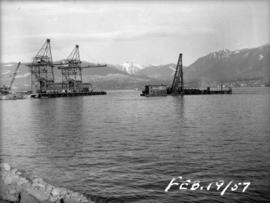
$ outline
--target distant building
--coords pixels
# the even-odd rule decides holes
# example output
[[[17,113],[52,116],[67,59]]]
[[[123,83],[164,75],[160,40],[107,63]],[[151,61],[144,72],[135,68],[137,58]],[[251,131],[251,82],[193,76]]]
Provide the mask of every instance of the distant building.
[[[146,85],[145,88],[142,93],[141,96],[167,96],[167,86],[162,84],[160,85]]]

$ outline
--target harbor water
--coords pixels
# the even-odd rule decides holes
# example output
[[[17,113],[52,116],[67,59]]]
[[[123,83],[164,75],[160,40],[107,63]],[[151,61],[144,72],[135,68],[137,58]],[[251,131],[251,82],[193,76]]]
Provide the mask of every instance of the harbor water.
[[[100,202],[159,202],[163,203],[186,202],[270,202],[270,127],[270,88],[246,88],[234,89],[232,95],[197,95],[157,97],[140,97],[140,91],[109,91],[107,95],[78,97],[39,99],[11,100],[1,101],[1,162],[6,162],[15,167],[42,178],[52,184],[78,191]],[[174,186],[168,192],[164,191],[172,178],[180,176],[185,180],[200,181],[201,185],[206,186],[213,182],[212,189],[182,190]],[[224,187],[231,181],[235,183],[251,182],[245,193],[240,188],[232,192],[231,187],[221,196],[221,189],[217,191],[216,181],[224,180]]]

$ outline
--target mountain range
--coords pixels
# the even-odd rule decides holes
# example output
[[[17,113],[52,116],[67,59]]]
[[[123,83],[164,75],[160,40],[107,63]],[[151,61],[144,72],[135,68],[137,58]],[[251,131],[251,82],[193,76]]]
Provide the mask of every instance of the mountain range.
[[[217,83],[224,82],[247,81],[252,81],[250,80],[265,82],[269,82],[270,74],[270,44],[269,44],[255,48],[249,49],[244,49],[233,51],[227,50],[227,49],[214,52],[200,58],[190,65],[185,73],[185,77],[187,81],[192,82],[198,83],[198,87],[206,83],[213,82]]]
[[[187,67],[183,67],[184,73],[184,79],[186,86],[198,87],[215,86],[221,83],[231,85],[238,86],[243,84],[248,85],[260,85],[269,84],[270,78],[270,43],[259,47],[231,51],[227,49],[213,52],[199,58],[193,63]],[[83,78],[84,82],[91,82],[96,89],[132,89],[137,88],[142,89],[145,84],[159,84],[161,83],[169,85],[171,84],[174,75],[176,64],[172,63],[163,65],[154,65],[144,66],[134,63],[126,62],[122,64],[107,64],[107,67],[91,68],[87,68],[83,70]],[[20,90],[30,89],[30,75],[28,67],[22,64],[19,70],[13,88]],[[17,63],[1,63],[1,83],[8,85],[11,79],[12,74],[16,67]],[[55,80],[59,82],[61,81],[61,76],[60,71],[56,69],[55,72]],[[82,65],[84,66],[92,63],[84,61]]]

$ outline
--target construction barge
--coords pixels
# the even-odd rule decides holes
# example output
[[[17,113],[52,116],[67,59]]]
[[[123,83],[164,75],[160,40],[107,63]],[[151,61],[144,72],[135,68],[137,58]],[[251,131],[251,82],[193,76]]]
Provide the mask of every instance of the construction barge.
[[[104,91],[94,91],[92,92],[73,92],[67,93],[69,92],[64,92],[46,93],[31,94],[30,97],[33,98],[48,98],[63,97],[67,97],[84,96],[100,95],[104,95],[108,94]]]
[[[31,98],[44,98],[67,97],[83,96],[102,95],[106,95],[106,91],[94,91],[91,83],[87,83],[83,82],[82,77],[82,70],[86,68],[91,68],[106,67],[106,64],[101,64],[89,65],[83,66],[81,59],[80,61],[79,45],[76,45],[74,49],[66,59],[57,62],[53,62],[50,41],[50,39],[47,39],[41,48],[33,59],[32,63],[24,64],[30,68],[31,78]],[[54,71],[56,67],[61,74],[62,82],[55,82],[55,75]]]
[[[208,87],[205,89],[187,88],[183,89],[182,93],[181,91],[172,93],[171,92],[170,88],[162,84],[160,85],[146,85],[145,88],[140,95],[143,96],[149,97],[152,96],[158,96],[177,95],[201,95],[220,94],[232,94],[232,90],[231,88],[225,89],[210,89],[210,87]]]
[[[171,96],[180,95],[202,95],[223,94],[232,94],[232,88],[227,88],[225,89],[224,90],[222,84],[220,89],[212,89],[209,87],[205,88],[207,89],[189,88],[184,88],[183,68],[182,65],[182,53],[180,53],[179,56],[172,84],[171,87],[167,87],[167,86],[163,84],[159,85],[146,85],[145,88],[140,95],[148,97],[153,96],[162,96],[173,95]]]
[[[209,86],[207,89],[184,89],[183,92],[184,95],[193,95],[208,94],[232,94],[232,90],[233,89],[229,88],[225,90],[221,89],[219,90],[211,90]]]

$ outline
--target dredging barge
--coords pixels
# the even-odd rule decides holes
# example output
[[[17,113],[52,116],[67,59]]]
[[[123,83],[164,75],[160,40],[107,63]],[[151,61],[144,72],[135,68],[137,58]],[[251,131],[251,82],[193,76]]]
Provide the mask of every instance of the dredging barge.
[[[220,89],[210,89],[210,86],[205,89],[188,88],[184,88],[183,68],[182,65],[182,53],[180,53],[179,56],[172,84],[171,87],[167,87],[167,86],[162,84],[160,85],[146,85],[144,90],[142,91],[141,96],[147,96],[145,97],[154,96],[162,96],[173,95],[171,96],[178,95],[201,95],[222,94],[232,94],[232,90],[230,87],[225,89],[223,89],[222,85]]]
[[[31,78],[31,93],[30,97],[35,98],[42,98],[65,97],[83,96],[102,95],[106,95],[106,91],[94,91],[91,83],[84,83],[82,79],[82,70],[85,68],[91,68],[106,67],[106,64],[99,64],[82,66],[82,61],[80,60],[79,45],[76,45],[74,49],[66,59],[55,63],[52,59],[52,54],[51,50],[50,39],[47,39],[41,48],[33,59],[32,63],[24,64],[30,68]],[[61,73],[62,82],[55,82],[55,76],[54,69],[57,68]]]

